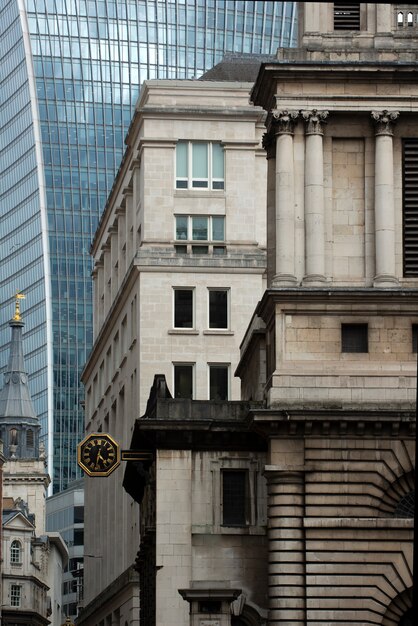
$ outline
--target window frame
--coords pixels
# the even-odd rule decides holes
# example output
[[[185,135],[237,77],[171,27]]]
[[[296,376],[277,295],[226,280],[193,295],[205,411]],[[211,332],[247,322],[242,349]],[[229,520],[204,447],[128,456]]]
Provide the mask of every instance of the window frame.
[[[22,542],[17,539],[15,539],[11,542],[10,547],[10,563],[13,565],[22,565]]]
[[[221,526],[229,528],[247,528],[251,522],[251,510],[250,487],[250,475],[249,468],[221,468]],[[232,522],[225,519],[225,485],[226,487],[225,479],[226,475],[232,476],[233,474],[242,476],[244,480],[244,500],[241,504],[242,510],[239,512],[243,514],[243,522]]]
[[[226,255],[225,215],[210,215],[176,214],[174,217],[174,232],[173,236],[175,249],[177,254],[187,254],[191,253],[195,255],[200,254]],[[201,239],[193,238],[193,219],[207,219],[207,229],[208,239]],[[214,238],[214,220],[221,219],[223,223],[223,238]],[[179,219],[186,219],[186,238],[178,238],[178,228],[177,224]]]
[[[172,383],[173,393],[173,397],[179,399],[189,399],[182,396],[177,396],[176,391],[176,367],[191,367],[191,385],[192,393],[190,399],[195,399],[195,387],[196,389],[195,380],[195,372],[196,368],[195,366],[195,362],[180,361],[178,362],[172,362],[172,377],[173,385]]]
[[[230,330],[230,323],[231,319],[230,312],[230,294],[231,290],[229,287],[225,288],[219,287],[208,287],[208,312],[207,327],[209,331],[219,331],[221,332]],[[211,296],[211,292],[221,292],[226,293],[226,326],[211,326],[211,301],[210,303]]]
[[[208,365],[208,399],[211,401],[215,401],[226,402],[230,400],[231,387],[230,374],[231,366],[230,368],[230,363],[217,363],[210,362]],[[226,369],[227,395],[226,399],[222,400],[217,400],[211,397],[211,370],[215,369]]]
[[[195,312],[195,288],[186,286],[174,286],[172,289],[173,293],[172,298],[172,328],[177,331],[182,331],[186,332],[195,330],[195,321],[196,317]],[[191,301],[191,326],[176,326],[176,292],[180,292],[182,291],[187,292],[191,292],[192,296]]]
[[[17,585],[19,584],[12,583],[10,587],[10,606],[16,608],[22,607],[21,606],[22,602],[22,585]]]
[[[201,141],[185,140],[181,139],[176,143],[175,156],[175,189],[178,191],[184,190],[205,191],[218,191],[223,192],[225,189],[225,149],[222,141]],[[194,146],[206,146],[206,151],[207,167],[206,176],[194,176],[193,169],[193,150]],[[222,161],[223,173],[223,177],[214,176],[215,165],[214,162],[214,146],[221,147],[223,157]],[[187,176],[180,176],[178,170],[179,170],[178,155],[178,146],[186,146],[186,166]]]

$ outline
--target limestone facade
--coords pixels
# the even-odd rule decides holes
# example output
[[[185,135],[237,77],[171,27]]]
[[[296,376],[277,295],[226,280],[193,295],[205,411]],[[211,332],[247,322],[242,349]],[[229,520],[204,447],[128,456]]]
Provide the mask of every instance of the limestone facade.
[[[250,83],[190,81],[149,81],[144,84],[127,140],[127,149],[92,246],[94,261],[94,321],[95,343],[83,375],[86,392],[86,433],[102,430],[109,433],[126,449],[130,446],[135,419],[144,413],[154,373],[164,374],[171,389],[175,390],[175,368],[179,365],[192,366],[193,399],[207,400],[210,396],[210,367],[226,367],[229,400],[237,400],[240,394],[239,380],[233,377],[239,358],[239,346],[248,320],[265,288],[266,248],[266,161],[261,142],[264,129],[264,112],[249,103]],[[98,624],[119,609],[121,623],[138,624],[138,591],[132,568],[138,550],[139,522],[138,505],[120,488],[124,470],[123,465],[104,481],[86,477],[85,490],[85,557],[85,599],[80,624]],[[212,188],[195,186],[206,182],[191,182],[194,147],[212,146],[222,151],[223,171],[211,164]],[[186,328],[175,323],[175,290],[192,292],[193,320]],[[221,328],[214,328],[209,319],[209,298],[212,290],[225,292],[227,302],[227,319]],[[188,150],[189,170],[179,183],[176,178],[176,152],[179,141]],[[194,230],[194,219],[208,220],[209,235]],[[126,575],[130,581],[131,599],[127,601]],[[114,596],[110,604],[103,601],[110,589]],[[178,217],[184,230],[176,229]],[[216,222],[220,231],[210,231]]]

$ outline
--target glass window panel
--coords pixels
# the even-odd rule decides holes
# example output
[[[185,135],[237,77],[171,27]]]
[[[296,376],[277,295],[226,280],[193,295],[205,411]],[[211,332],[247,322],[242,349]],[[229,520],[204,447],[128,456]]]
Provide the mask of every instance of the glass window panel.
[[[175,398],[180,398],[193,399],[193,365],[189,364],[185,364],[181,365],[174,365],[174,392]]]
[[[224,151],[223,147],[219,144],[214,143],[212,146],[213,171],[213,178],[219,178],[224,179]]]
[[[248,474],[246,470],[222,470],[222,524],[228,526],[244,526],[248,524]]]
[[[211,290],[209,292],[209,328],[214,329],[224,329],[228,328],[228,290]]]
[[[175,235],[176,240],[187,240],[188,238],[188,217],[186,216],[177,216],[176,219],[176,237]]]
[[[187,152],[188,146],[186,142],[179,142],[176,147],[176,167],[177,177],[187,178],[188,174],[188,169]]]
[[[204,143],[193,143],[192,146],[192,173],[193,179],[208,179],[208,145]]]
[[[209,399],[216,401],[224,401],[228,400],[228,365],[211,365],[209,374]]]
[[[225,241],[225,218],[222,216],[216,216],[212,218],[212,241]]]
[[[208,217],[192,217],[192,240],[208,240]]]
[[[193,328],[193,289],[175,289],[174,294],[174,328]]]

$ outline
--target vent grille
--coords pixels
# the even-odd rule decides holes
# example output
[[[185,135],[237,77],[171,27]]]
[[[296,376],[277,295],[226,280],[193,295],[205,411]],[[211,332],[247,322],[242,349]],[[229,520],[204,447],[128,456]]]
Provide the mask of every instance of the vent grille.
[[[334,2],[334,30],[360,30],[360,3]]]
[[[405,139],[403,142],[403,227],[404,257],[404,276],[418,276],[418,139]]]

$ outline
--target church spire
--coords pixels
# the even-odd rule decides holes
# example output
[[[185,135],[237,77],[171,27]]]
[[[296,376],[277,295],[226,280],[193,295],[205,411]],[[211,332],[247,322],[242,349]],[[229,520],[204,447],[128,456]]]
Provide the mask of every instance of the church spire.
[[[7,458],[28,458],[39,457],[39,432],[40,426],[36,415],[28,386],[28,379],[24,364],[22,340],[22,331],[24,326],[20,311],[20,300],[25,296],[17,292],[15,304],[15,313],[9,324],[12,330],[9,357],[7,367],[4,373],[4,385],[0,393],[0,430],[4,445],[4,453]]]

